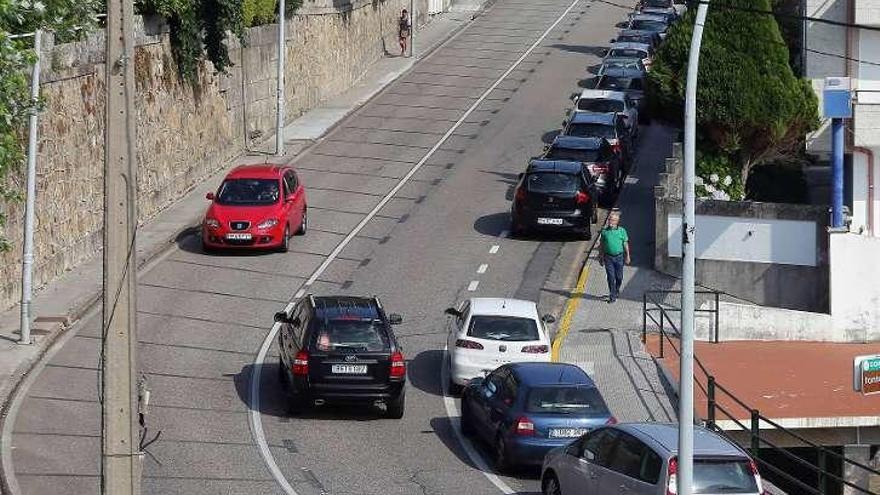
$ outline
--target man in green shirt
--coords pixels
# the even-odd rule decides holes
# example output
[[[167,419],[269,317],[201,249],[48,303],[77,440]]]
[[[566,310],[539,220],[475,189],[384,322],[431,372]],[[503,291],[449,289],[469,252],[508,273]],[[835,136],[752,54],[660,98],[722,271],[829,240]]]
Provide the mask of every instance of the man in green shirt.
[[[618,297],[623,278],[623,265],[631,263],[629,240],[627,232],[620,224],[620,213],[616,210],[609,213],[608,225],[602,229],[600,236],[599,263],[605,267],[609,292],[608,303],[614,303]]]

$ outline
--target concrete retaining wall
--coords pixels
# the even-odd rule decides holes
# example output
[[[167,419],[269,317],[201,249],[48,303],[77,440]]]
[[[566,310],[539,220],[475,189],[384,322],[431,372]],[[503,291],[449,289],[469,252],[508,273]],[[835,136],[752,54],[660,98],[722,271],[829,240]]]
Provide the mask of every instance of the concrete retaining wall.
[[[811,241],[816,243],[815,247],[817,264],[813,266],[721,260],[698,259],[696,265],[697,283],[761,305],[816,312],[828,312],[828,252],[826,231],[828,218],[825,208],[813,206],[769,203],[698,200],[696,206],[697,215],[738,218],[746,221],[779,220],[811,221],[815,223],[816,234]],[[673,157],[667,159],[666,170],[655,189],[655,269],[676,276],[681,274],[681,258],[668,256],[669,235],[668,220],[670,215],[681,215],[681,146],[676,143]]]
[[[275,50],[276,25],[248,29],[245,49],[234,39],[230,44],[231,67],[226,75],[216,73],[210,63],[203,64],[196,87],[178,80],[166,26],[156,19],[138,19],[135,56],[139,178],[139,217],[142,222],[171,204],[198,182],[274,133]],[[99,252],[102,242],[104,119],[104,35],[100,31],[81,42],[53,46],[51,38],[44,46],[41,92],[46,104],[40,116],[34,283],[38,288]],[[351,0],[307,0],[297,15],[288,22],[286,95],[288,121],[353,86],[371,64],[396,47],[398,13],[410,5],[409,0]],[[12,306],[20,297],[20,274],[23,203],[0,203],[9,218],[3,232],[14,248],[0,255],[0,310]],[[427,0],[415,1],[418,23],[427,22]],[[23,174],[10,180],[23,185]]]

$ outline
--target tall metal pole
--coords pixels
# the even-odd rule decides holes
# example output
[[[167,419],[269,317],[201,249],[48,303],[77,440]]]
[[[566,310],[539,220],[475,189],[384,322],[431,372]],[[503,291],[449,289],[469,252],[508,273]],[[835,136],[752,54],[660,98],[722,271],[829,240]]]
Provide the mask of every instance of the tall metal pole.
[[[840,118],[832,118],[832,189],[832,228],[839,228],[844,226],[843,206],[844,186],[844,119]]]
[[[106,88],[105,127],[103,293],[102,431],[103,435],[102,490],[103,495],[134,495],[140,493],[140,477],[139,426],[135,419],[137,415],[136,358],[136,293],[135,232],[137,224],[137,172],[135,115],[134,100],[136,87],[134,77],[133,0],[107,0],[105,82]]]
[[[32,289],[32,278],[34,255],[33,239],[34,235],[36,188],[36,162],[38,135],[38,112],[37,108],[39,96],[41,51],[42,29],[37,29],[34,34],[34,49],[36,57],[32,70],[31,87],[31,106],[29,120],[29,131],[26,194],[24,235],[22,265],[22,282],[20,328],[19,344],[32,344],[30,328]]]
[[[691,43],[687,73],[685,105],[685,139],[683,181],[682,193],[683,199],[682,210],[682,290],[680,378],[679,411],[678,466],[677,482],[679,495],[691,495],[693,490],[693,445],[694,423],[694,311],[695,269],[695,177],[696,99],[700,50],[708,6],[708,0],[698,5]]]
[[[414,5],[414,0],[410,0],[410,7],[409,11],[410,15],[410,52],[409,56],[414,58],[415,48],[415,39],[416,19],[417,21],[416,14]]]
[[[282,156],[285,151],[284,143],[285,97],[285,69],[286,47],[286,23],[285,0],[279,0],[278,5],[278,45],[277,49],[278,53],[277,69],[276,108],[276,132],[275,155]]]

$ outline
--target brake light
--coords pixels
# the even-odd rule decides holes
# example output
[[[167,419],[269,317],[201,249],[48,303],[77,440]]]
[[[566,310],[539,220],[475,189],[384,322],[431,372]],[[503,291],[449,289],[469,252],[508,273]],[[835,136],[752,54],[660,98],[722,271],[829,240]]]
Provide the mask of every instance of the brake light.
[[[521,187],[516,189],[515,197],[516,201],[524,201],[526,198],[526,194],[525,189]]]
[[[308,376],[309,356],[307,352],[301,349],[295,356],[293,362],[292,368],[292,372],[294,376]]]
[[[406,373],[406,366],[403,354],[399,351],[395,351],[391,356],[391,365],[389,375],[392,378],[401,378],[405,377]]]
[[[477,342],[465,339],[457,339],[455,343],[456,347],[480,350],[484,349],[483,345]]]
[[[521,352],[526,353],[535,353],[540,354],[549,352],[549,346],[545,345],[531,345],[525,346],[521,349]],[[580,194],[582,193],[577,193]]]
[[[586,193],[581,191],[577,191],[575,199],[577,204],[586,204],[589,200],[589,195]]]
[[[615,416],[611,416],[606,422],[606,425],[614,425],[618,423],[618,421]]]
[[[677,495],[677,457],[671,457],[668,462],[668,478],[667,489],[666,491],[667,495]]]
[[[608,173],[609,168],[609,164],[606,162],[599,163],[591,164],[588,167],[588,169],[592,175],[596,176]]]
[[[762,479],[759,472],[757,465],[754,460],[750,459],[748,463],[750,473],[754,476],[757,487],[760,494],[765,495],[767,492],[763,489]]]
[[[617,141],[613,144],[611,146],[612,151],[616,153],[620,153],[622,148],[620,142],[616,140]]]
[[[514,431],[516,435],[523,436],[534,436],[536,432],[534,424],[528,417],[522,416],[515,421],[514,426]]]

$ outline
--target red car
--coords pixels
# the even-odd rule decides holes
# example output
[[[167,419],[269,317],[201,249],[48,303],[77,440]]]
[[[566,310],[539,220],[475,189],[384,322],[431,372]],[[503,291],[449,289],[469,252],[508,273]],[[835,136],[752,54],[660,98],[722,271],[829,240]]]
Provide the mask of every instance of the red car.
[[[305,235],[307,228],[307,210],[305,190],[296,173],[291,167],[262,164],[258,165],[245,165],[237,167],[228,174],[216,193],[208,193],[205,197],[213,202],[206,212],[202,230],[203,247],[207,251],[222,248],[240,248],[277,249],[285,253],[289,247],[289,239],[292,234]]]

